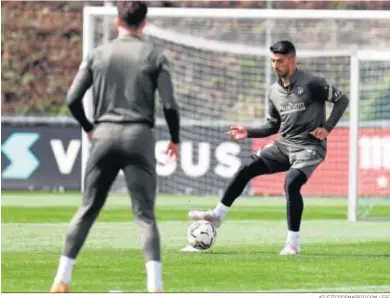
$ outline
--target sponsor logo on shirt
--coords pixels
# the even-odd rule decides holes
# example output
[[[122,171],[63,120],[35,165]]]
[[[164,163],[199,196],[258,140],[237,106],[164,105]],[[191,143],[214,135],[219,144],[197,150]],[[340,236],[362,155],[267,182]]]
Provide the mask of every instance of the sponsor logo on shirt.
[[[292,113],[306,110],[305,103],[303,102],[296,102],[294,103],[290,102],[288,103],[280,106],[279,111],[280,115]]]

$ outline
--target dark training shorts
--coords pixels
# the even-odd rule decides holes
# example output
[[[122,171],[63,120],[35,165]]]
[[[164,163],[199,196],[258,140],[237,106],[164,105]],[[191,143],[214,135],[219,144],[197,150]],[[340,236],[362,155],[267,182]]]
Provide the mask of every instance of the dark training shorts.
[[[263,148],[256,153],[256,156],[261,158],[267,166],[271,173],[283,172],[287,171],[291,168],[295,168],[300,170],[306,174],[307,178],[311,176],[314,170],[325,160],[326,154],[326,149],[321,146],[306,146],[289,144],[279,141],[274,141]]]

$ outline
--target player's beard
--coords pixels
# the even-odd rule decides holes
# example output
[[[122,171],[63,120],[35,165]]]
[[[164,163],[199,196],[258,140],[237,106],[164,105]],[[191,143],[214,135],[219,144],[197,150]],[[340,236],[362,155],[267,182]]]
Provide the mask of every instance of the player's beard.
[[[283,72],[285,73],[277,73],[277,75],[281,80],[281,78],[285,78],[288,77],[289,73],[287,72]]]

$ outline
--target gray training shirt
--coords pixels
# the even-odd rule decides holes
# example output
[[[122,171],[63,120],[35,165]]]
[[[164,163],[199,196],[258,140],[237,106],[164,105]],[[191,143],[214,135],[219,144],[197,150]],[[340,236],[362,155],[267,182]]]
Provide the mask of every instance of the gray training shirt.
[[[266,137],[275,134],[280,130],[282,142],[300,145],[321,145],[326,146],[326,141],[321,141],[310,134],[314,130],[319,127],[324,127],[330,132],[336,125],[342,116],[348,105],[349,100],[343,93],[320,77],[314,75],[306,71],[297,69],[290,79],[290,85],[284,88],[280,79],[272,85],[270,89],[268,115],[267,122],[259,128],[252,128],[248,129],[248,137],[252,138],[261,137]],[[326,120],[326,101],[332,102],[334,105],[330,116]]]
[[[144,123],[153,128],[155,119],[155,92],[157,88],[161,98],[164,111],[172,138],[175,143],[179,142],[179,122],[178,107],[174,94],[171,77],[168,66],[168,61],[161,49],[137,36],[127,35],[118,38],[107,44],[95,48],[81,64],[78,72],[68,93],[66,101],[73,115],[79,122],[85,131],[93,130],[93,124],[89,123],[82,107],[82,99],[86,91],[92,86],[94,110],[94,124],[103,122],[126,123]]]

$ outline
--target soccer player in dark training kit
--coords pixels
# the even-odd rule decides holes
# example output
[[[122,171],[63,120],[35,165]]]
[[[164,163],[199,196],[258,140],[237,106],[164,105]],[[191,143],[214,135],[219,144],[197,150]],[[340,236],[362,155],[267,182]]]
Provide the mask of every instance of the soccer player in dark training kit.
[[[81,205],[71,222],[51,292],[68,292],[73,267],[76,258],[87,237],[90,230],[104,204],[110,188],[119,171],[123,170],[131,198],[132,208],[141,238],[146,265],[147,283],[147,292],[159,292],[163,291],[160,249],[160,238],[154,211],[156,187],[156,176],[155,147],[153,131],[155,108],[155,94],[156,88],[160,95],[171,138],[166,153],[172,158],[177,158],[179,138],[179,113],[167,60],[161,49],[143,40],[142,35],[148,8],[145,3],[133,1],[117,1],[118,16],[116,22],[119,36],[111,42],[95,48],[82,63],[69,91],[66,100],[71,112],[90,138],[91,146],[84,179],[85,191]],[[92,86],[94,109],[94,123],[89,123],[82,104],[83,95]]]
[[[288,229],[286,243],[280,254],[285,255],[294,255],[300,252],[300,240],[299,233],[304,205],[301,193],[301,188],[308,180],[316,168],[325,160],[327,149],[327,138],[342,116],[348,105],[349,98],[323,78],[296,67],[296,51],[294,46],[291,42],[283,40],[276,43],[270,47],[272,64],[273,69],[279,78],[271,87],[268,102],[268,115],[267,120],[262,126],[255,128],[246,128],[242,126],[232,126],[227,133],[232,139],[237,140],[248,138],[261,138],[270,136],[280,132],[280,139],[267,145],[255,155],[252,161],[242,166],[235,175],[228,186],[221,200],[214,210],[204,211],[189,211],[189,217],[194,220],[206,219],[219,226],[235,200],[242,192],[249,181],[256,176],[270,174],[287,171],[284,187],[287,203],[287,223]],[[330,115],[326,120],[325,101],[333,103],[333,108]]]

